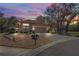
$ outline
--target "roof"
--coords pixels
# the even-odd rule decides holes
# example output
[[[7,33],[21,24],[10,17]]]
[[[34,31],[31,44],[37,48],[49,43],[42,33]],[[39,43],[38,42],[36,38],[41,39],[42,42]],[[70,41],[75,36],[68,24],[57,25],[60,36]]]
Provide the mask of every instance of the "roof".
[[[31,25],[37,25],[42,26],[46,26],[42,21],[34,20],[25,20],[21,22],[24,23],[29,23]]]

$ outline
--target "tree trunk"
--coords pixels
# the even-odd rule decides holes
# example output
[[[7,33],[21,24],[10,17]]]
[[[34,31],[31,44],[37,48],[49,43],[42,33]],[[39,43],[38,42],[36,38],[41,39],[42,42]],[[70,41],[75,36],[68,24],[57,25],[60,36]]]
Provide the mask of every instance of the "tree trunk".
[[[62,22],[61,20],[57,22],[57,33],[62,34],[63,32],[63,20]]]
[[[0,25],[0,32],[3,33],[3,25]]]
[[[68,31],[68,29],[70,22],[67,22],[67,24],[65,28],[65,33],[69,32]]]

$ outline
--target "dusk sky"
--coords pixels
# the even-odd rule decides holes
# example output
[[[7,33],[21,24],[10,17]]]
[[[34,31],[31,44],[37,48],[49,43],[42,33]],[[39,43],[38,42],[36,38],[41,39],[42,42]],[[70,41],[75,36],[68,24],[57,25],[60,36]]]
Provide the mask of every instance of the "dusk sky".
[[[34,19],[38,16],[42,14],[42,11],[44,11],[46,7],[50,5],[49,3],[0,3],[0,11],[4,13],[6,17],[7,16],[13,16],[22,17],[28,19]]]

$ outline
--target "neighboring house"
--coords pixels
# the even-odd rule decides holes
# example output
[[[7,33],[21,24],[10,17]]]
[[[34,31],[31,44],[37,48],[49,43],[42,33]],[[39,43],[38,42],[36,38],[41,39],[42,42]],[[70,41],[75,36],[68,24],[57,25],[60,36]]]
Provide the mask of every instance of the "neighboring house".
[[[73,18],[70,25],[77,24],[79,21],[79,16],[77,16]]]
[[[78,23],[79,21],[79,16],[75,16],[71,21],[70,25],[73,25]],[[67,23],[66,19],[64,22],[64,25],[68,24]]]

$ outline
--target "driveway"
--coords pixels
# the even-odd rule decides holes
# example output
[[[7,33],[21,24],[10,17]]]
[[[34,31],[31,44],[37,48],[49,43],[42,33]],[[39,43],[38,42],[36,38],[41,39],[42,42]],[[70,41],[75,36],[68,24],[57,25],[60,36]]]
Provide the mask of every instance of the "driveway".
[[[38,34],[44,37],[48,37],[48,40],[52,41],[51,42],[44,45],[35,49],[30,49],[16,48],[12,47],[0,46],[0,56],[19,56],[19,55],[24,56],[31,55],[29,56],[33,55],[31,56],[35,55],[39,56],[42,55],[40,56],[47,55],[47,56],[54,55],[79,55],[79,51],[78,53],[79,47],[78,48],[79,44],[79,39],[78,41],[79,38],[75,37],[66,36],[54,34],[46,33],[41,33],[43,34]],[[44,38],[43,40],[45,40]],[[75,51],[75,52],[74,53],[74,51]],[[68,52],[68,53],[67,54],[67,52]]]

